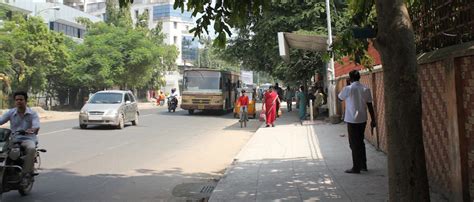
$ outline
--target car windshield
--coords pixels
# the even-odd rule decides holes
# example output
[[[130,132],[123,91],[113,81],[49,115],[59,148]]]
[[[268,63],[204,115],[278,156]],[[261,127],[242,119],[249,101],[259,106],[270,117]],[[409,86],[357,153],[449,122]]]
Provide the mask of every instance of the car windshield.
[[[185,83],[184,90],[191,91],[211,91],[220,90],[220,72],[206,71],[190,71],[185,73],[184,79]]]
[[[121,93],[96,93],[91,99],[89,102],[89,103],[98,104],[118,104],[122,102],[122,97],[123,97]]]

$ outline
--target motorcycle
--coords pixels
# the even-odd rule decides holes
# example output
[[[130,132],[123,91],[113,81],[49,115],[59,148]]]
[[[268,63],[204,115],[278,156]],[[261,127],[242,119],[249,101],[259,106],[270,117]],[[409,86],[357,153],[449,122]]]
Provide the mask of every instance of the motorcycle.
[[[172,96],[168,97],[168,102],[167,100],[168,106],[168,111],[171,112],[171,111],[175,112],[176,108],[177,108],[178,102],[177,98],[175,96]]]
[[[39,174],[37,172],[41,164],[41,159],[39,154],[47,151],[44,149],[36,149],[36,153],[34,171],[31,175],[23,175],[22,172],[25,157],[25,153],[24,148],[21,147],[21,142],[13,142],[13,135],[24,135],[26,131],[18,131],[13,134],[10,129],[6,129],[0,128],[0,196],[0,201],[2,193],[8,192],[13,190],[17,190],[22,196],[26,196],[31,192],[34,182],[34,177]]]

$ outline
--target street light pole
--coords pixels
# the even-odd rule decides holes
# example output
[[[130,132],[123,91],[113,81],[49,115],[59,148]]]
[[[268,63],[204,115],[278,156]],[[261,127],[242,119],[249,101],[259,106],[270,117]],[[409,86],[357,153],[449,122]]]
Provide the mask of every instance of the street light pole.
[[[38,16],[38,14],[44,11],[52,9],[52,10],[56,10],[56,11],[60,10],[60,7],[58,6],[50,7],[43,9],[39,11],[37,11],[37,4],[35,4],[35,11],[33,16]]]
[[[327,69],[328,85],[329,112],[329,116],[331,117],[336,115],[336,97],[335,82],[334,61],[334,57],[332,53],[332,47],[331,47],[333,42],[332,37],[331,15],[330,10],[330,1],[326,0],[327,25],[328,31],[328,39],[327,43],[328,43],[327,51],[331,54],[330,60],[327,65],[328,65]]]

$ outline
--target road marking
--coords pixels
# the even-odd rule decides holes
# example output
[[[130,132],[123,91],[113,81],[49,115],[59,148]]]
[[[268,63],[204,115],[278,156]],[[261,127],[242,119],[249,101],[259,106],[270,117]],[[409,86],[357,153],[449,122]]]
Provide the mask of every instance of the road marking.
[[[144,117],[154,115],[152,114],[145,114],[147,115],[142,115],[142,117]]]
[[[67,129],[59,130],[46,133],[40,133],[39,135],[41,136],[53,134],[66,131],[73,130],[70,128]]]

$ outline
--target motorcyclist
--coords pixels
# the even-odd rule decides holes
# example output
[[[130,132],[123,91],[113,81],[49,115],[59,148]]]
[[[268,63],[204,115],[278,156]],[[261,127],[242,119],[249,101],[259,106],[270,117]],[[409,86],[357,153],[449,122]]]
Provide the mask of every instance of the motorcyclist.
[[[175,102],[177,107],[178,103],[178,93],[176,92],[176,88],[172,88],[171,91],[171,93],[169,97],[168,96],[168,100],[169,102],[172,98]]]
[[[22,171],[23,176],[29,177],[34,174],[33,172],[34,164],[36,153],[36,146],[38,142],[37,135],[40,128],[40,124],[39,117],[37,113],[27,106],[28,96],[26,92],[22,91],[18,91],[13,94],[14,101],[16,107],[11,109],[2,115],[0,119],[0,125],[2,125],[9,121],[10,121],[10,129],[13,135],[13,142],[21,143],[21,145],[25,150],[26,155],[24,161],[24,165]],[[21,131],[25,131],[24,135],[18,133]]]
[[[172,88],[171,91],[170,97],[174,97],[177,98],[178,97],[178,93],[176,92],[176,88]]]

